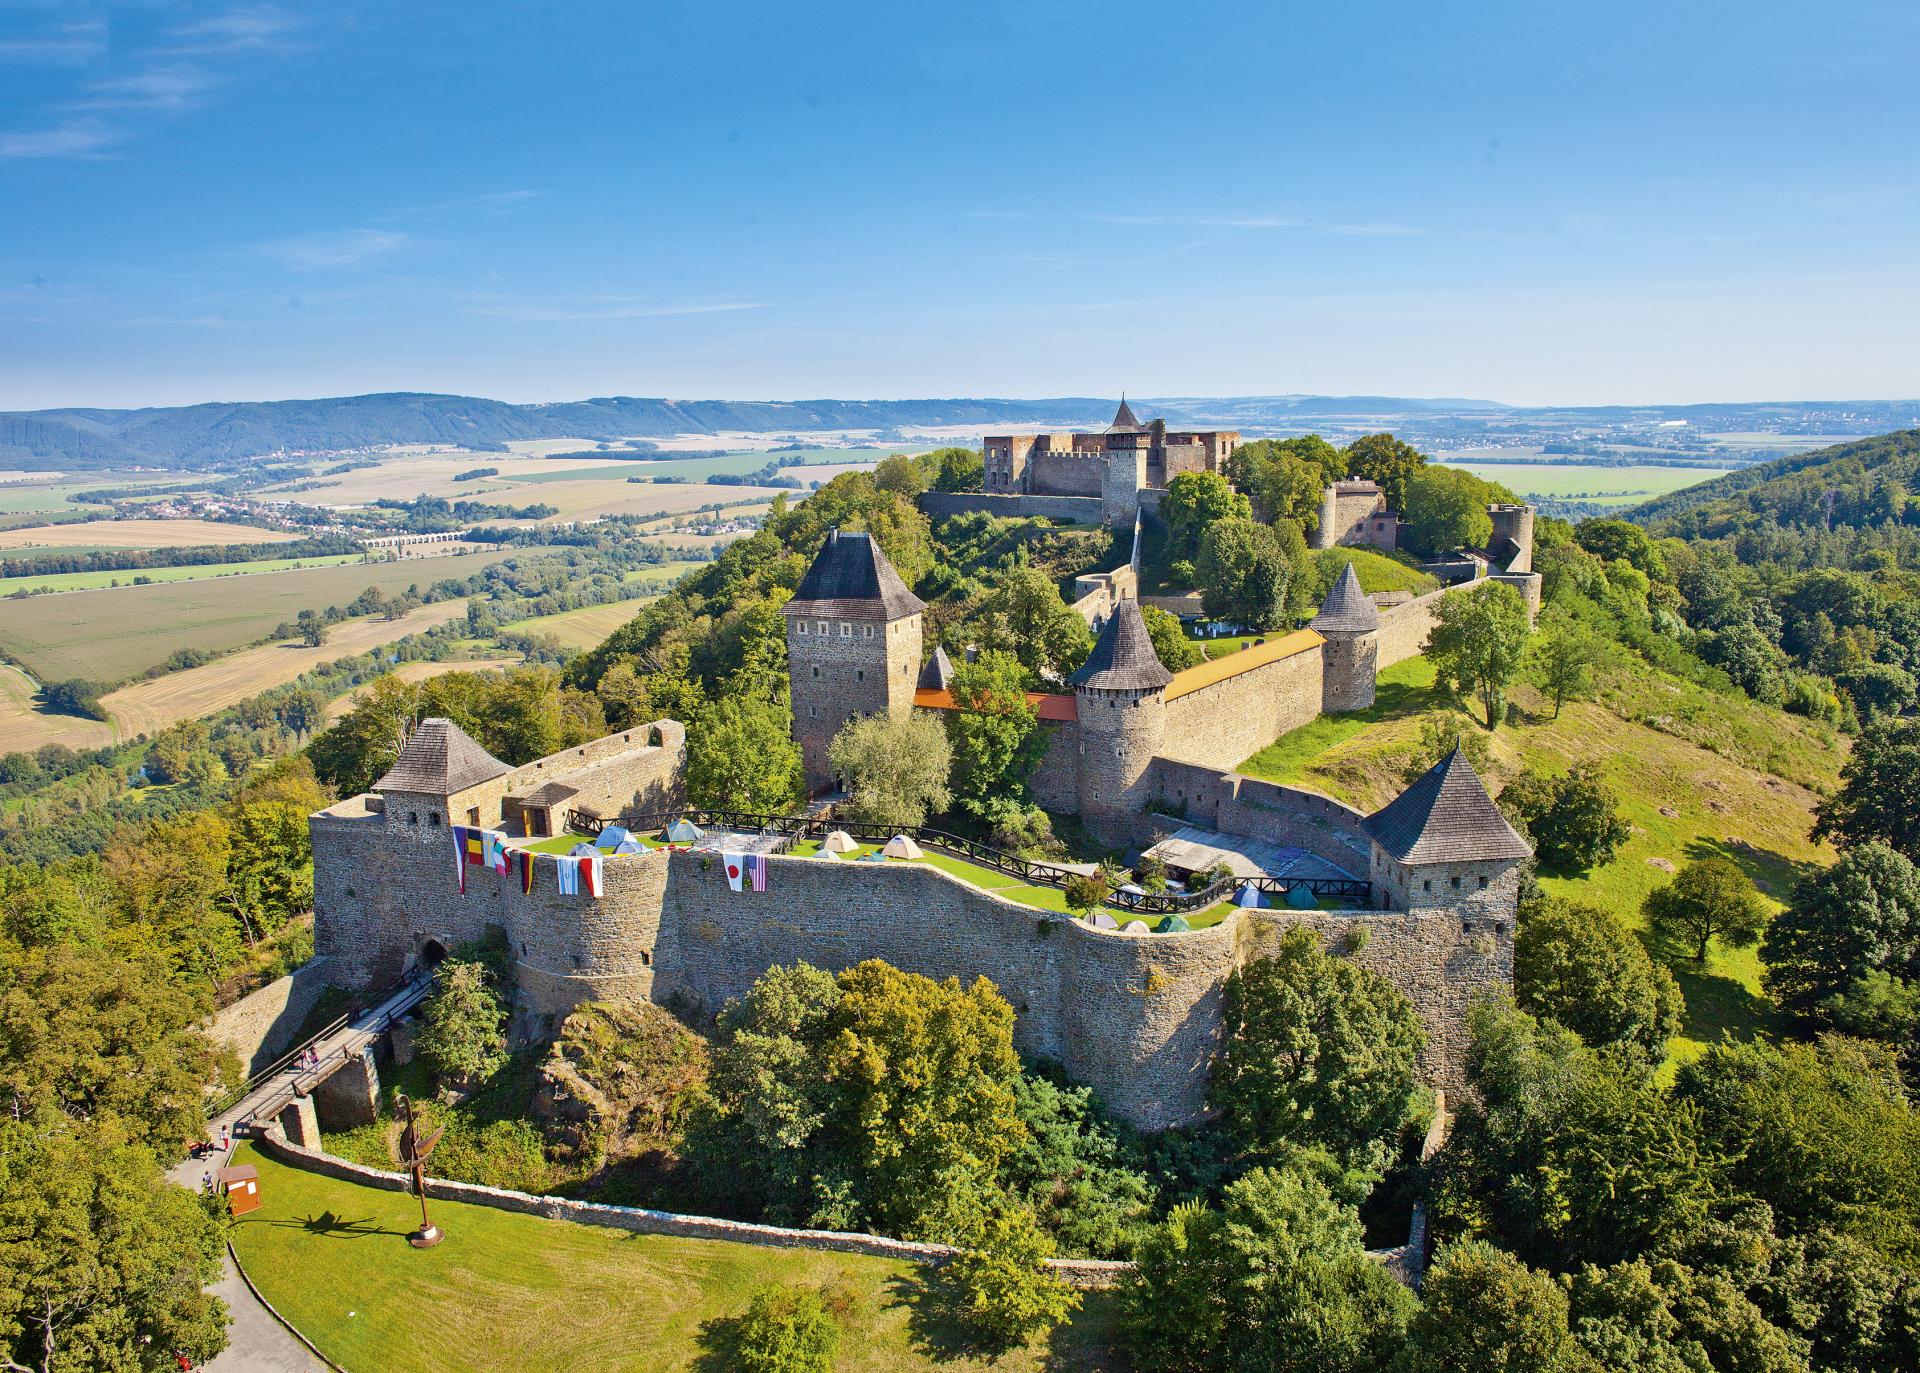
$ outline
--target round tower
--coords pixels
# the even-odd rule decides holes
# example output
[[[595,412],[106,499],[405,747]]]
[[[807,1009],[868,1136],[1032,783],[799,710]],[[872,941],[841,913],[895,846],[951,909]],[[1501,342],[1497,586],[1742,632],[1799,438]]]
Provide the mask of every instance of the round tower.
[[[1077,696],[1078,796],[1081,817],[1091,831],[1109,843],[1130,843],[1137,820],[1151,794],[1151,762],[1163,749],[1165,730],[1165,689],[1172,678],[1155,653],[1136,599],[1119,600],[1085,664],[1069,678]]]
[[[1378,655],[1379,614],[1376,605],[1363,593],[1353,565],[1349,561],[1310,627],[1322,635],[1323,692],[1322,711],[1341,712],[1365,709],[1375,702]]]

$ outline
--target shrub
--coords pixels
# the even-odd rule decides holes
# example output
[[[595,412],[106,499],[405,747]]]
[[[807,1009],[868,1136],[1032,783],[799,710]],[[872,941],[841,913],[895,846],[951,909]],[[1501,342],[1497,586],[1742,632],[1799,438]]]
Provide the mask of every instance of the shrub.
[[[1045,1262],[1054,1248],[1027,1208],[1019,1206],[999,1206],[984,1218],[978,1235],[945,1266],[942,1276],[958,1298],[956,1315],[980,1334],[1008,1347],[1051,1328],[1079,1307],[1081,1299]]]
[[[737,1360],[742,1373],[831,1373],[839,1336],[838,1326],[817,1291],[791,1286],[773,1286],[756,1293],[739,1325]]]

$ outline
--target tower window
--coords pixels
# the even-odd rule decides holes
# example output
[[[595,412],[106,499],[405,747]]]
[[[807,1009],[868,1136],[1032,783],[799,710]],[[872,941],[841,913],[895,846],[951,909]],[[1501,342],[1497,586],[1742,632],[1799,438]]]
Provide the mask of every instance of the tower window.
[[[1423,887],[1426,892],[1432,892],[1432,883],[1430,879],[1423,882]]]
[[[1450,879],[1452,889],[1458,890],[1460,886],[1460,878],[1456,876]]]
[[[408,823],[411,825],[418,825],[418,813],[410,811],[408,814]]]
[[[817,622],[817,630],[820,635],[825,636],[830,635],[830,625],[826,622]]]
[[[804,621],[795,622],[798,635],[804,636],[809,633],[808,623]]]
[[[853,637],[852,632],[852,625],[847,622],[842,622],[840,627],[841,631],[841,637],[844,639]]]
[[[818,665],[814,665],[811,670],[812,676],[817,679],[820,675],[820,670]]]
[[[856,669],[856,682],[864,682],[864,669]]]

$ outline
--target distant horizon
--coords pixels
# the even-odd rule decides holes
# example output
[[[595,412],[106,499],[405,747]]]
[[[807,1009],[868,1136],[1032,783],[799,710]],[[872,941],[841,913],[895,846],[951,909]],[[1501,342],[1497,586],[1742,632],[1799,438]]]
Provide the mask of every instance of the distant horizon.
[[[648,400],[682,404],[931,403],[962,401],[1040,405],[1059,402],[1119,402],[1123,393],[1067,392],[1027,395],[956,391],[919,394],[857,394],[853,392],[773,395],[607,391],[524,400],[474,391],[445,391],[387,387],[364,391],[246,397],[229,396],[146,404],[94,400],[53,405],[15,406],[0,403],[0,414],[26,415],[82,411],[124,413],[145,410],[175,410],[214,406],[306,404],[403,396],[480,401],[521,407],[557,407],[597,400]],[[1679,401],[1561,401],[1518,403],[1481,396],[1432,396],[1364,390],[1348,392],[1269,391],[1239,392],[1124,393],[1129,402],[1142,405],[1220,401],[1310,401],[1383,400],[1441,406],[1494,407],[1511,411],[1660,410],[1768,405],[1920,405],[1920,391],[1907,395],[1717,397]]]

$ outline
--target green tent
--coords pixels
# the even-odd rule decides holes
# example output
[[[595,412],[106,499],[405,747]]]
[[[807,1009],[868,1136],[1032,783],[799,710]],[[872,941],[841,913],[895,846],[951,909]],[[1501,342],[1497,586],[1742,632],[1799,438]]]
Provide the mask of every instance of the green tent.
[[[1180,913],[1174,913],[1165,917],[1155,928],[1156,933],[1168,933],[1187,932],[1192,929],[1189,923]]]

